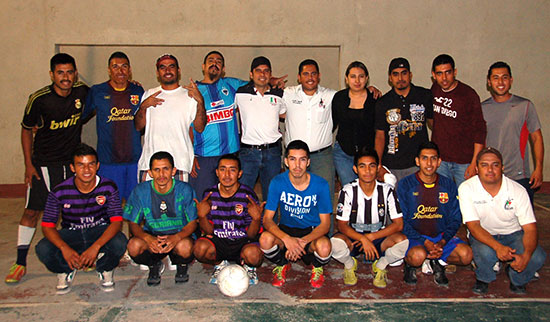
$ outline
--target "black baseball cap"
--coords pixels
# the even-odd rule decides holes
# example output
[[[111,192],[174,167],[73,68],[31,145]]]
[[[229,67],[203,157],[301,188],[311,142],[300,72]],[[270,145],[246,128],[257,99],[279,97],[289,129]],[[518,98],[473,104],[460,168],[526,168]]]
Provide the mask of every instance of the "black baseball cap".
[[[392,71],[397,68],[405,68],[410,71],[410,65],[407,59],[406,59],[402,57],[392,59],[389,65],[388,74],[391,74]]]
[[[257,67],[261,65],[267,65],[271,70],[271,64],[269,59],[263,56],[259,56],[259,57],[254,58],[251,64],[251,71],[252,71]]]

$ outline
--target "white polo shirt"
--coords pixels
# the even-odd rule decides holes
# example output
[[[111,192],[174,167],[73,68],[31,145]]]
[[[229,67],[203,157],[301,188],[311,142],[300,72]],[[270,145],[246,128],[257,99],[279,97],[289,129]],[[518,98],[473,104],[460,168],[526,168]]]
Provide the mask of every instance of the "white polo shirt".
[[[331,104],[336,91],[319,86],[317,92],[312,96],[308,96],[302,89],[301,85],[285,88],[283,98],[287,109],[285,123],[286,130],[285,135],[285,144],[287,145],[294,140],[301,140],[307,143],[311,152],[316,151],[332,145],[332,126],[333,128]]]
[[[460,207],[464,223],[472,221],[480,221],[481,227],[488,231],[492,235],[496,235],[500,234],[507,235],[522,230],[521,226],[536,222],[534,214],[528,194],[524,188],[518,183],[510,179],[503,175],[503,179],[501,187],[497,195],[493,198],[483,187],[478,176],[474,176],[461,184],[458,190]]]
[[[279,115],[286,113],[286,107],[282,99],[283,91],[279,89],[275,89],[265,92],[263,96],[257,91],[253,84],[250,83],[239,88],[235,96],[235,100],[241,118],[242,130],[241,142],[250,145],[255,145],[270,144],[275,142],[280,139],[282,135],[279,130]]]

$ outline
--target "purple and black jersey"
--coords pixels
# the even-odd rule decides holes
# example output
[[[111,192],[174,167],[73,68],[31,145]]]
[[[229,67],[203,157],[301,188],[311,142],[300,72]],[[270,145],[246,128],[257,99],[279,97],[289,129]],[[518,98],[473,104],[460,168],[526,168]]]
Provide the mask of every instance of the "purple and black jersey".
[[[212,204],[210,212],[206,218],[213,224],[214,230],[214,235],[222,239],[228,239],[235,240],[243,238],[248,238],[247,230],[252,221],[252,217],[248,214],[248,205],[249,201],[247,195],[251,197],[256,203],[259,203],[257,196],[252,189],[242,183],[233,196],[227,198],[221,197],[218,185],[206,190],[204,196],[211,192],[210,200]]]
[[[120,202],[118,190],[114,182],[108,179],[97,176],[95,189],[88,193],[81,193],[75,185],[74,180],[75,177],[71,177],[55,187],[49,194],[47,199],[42,222],[42,226],[47,227],[56,227],[57,222],[60,214],[62,219],[61,226],[65,229],[70,229],[74,230],[90,228],[101,225],[106,225],[114,221],[122,221],[122,210]]]

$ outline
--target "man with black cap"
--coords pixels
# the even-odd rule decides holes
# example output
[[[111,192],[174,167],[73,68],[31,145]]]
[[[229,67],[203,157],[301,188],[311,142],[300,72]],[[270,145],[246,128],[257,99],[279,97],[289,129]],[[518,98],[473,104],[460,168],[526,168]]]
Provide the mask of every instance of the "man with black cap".
[[[243,184],[253,188],[259,174],[262,188],[262,199],[267,200],[268,190],[271,179],[280,173],[281,165],[281,139],[282,135],[279,130],[279,118],[284,117],[286,107],[282,100],[283,90],[271,87],[269,83],[272,73],[270,60],[262,55],[253,59],[250,74],[251,81],[237,90],[235,101],[241,118],[242,133],[239,157],[242,163],[243,174],[241,180]]]
[[[170,54],[163,54],[156,60],[157,76],[160,86],[146,91],[143,96],[140,107],[136,113],[134,120],[137,131],[145,130],[143,150],[138,163],[139,177],[140,182],[152,179],[148,176],[149,160],[154,153],[160,151],[166,151],[174,156],[176,172],[175,177],[182,181],[187,181],[192,168],[194,152],[190,134],[190,128],[192,124],[196,132],[201,132],[205,129],[206,115],[203,98],[195,83],[191,80],[188,86],[179,86],[180,70],[177,58]]]
[[[428,141],[427,122],[431,127],[433,115],[432,95],[430,90],[411,84],[412,75],[409,62],[405,58],[399,57],[392,60],[389,66],[389,83],[393,86],[391,90],[378,100],[376,107],[375,125],[376,129],[375,148],[381,161],[380,170],[380,176],[384,175],[386,171],[381,165],[386,166],[399,179],[416,172],[418,169],[415,164],[415,157],[419,145]]]

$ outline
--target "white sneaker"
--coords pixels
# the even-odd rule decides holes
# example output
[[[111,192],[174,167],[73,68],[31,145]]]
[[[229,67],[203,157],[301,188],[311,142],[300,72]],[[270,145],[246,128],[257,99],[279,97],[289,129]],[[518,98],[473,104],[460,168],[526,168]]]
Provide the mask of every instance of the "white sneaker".
[[[404,261],[405,260],[401,259],[399,260],[398,260],[395,262],[389,264],[390,267],[397,267],[402,265]]]
[[[493,267],[493,271],[497,273],[500,271],[501,266],[501,262],[499,261],[497,261]]]
[[[220,264],[214,266],[214,271],[209,282],[211,284],[217,284],[217,278],[219,274],[222,269],[229,265],[229,263],[227,260],[223,260]]]
[[[248,277],[249,277],[249,285],[257,285],[258,283],[258,278],[256,270],[256,267],[251,267],[245,264],[242,267],[246,269]]]
[[[430,261],[427,259],[423,262],[422,267],[422,273],[429,275],[433,274],[433,270],[431,266]]]
[[[150,268],[146,265],[140,264],[139,267],[140,270],[143,271],[148,271],[149,269]]]
[[[114,290],[114,282],[113,275],[114,269],[110,271],[98,272],[100,283],[102,290],[106,292],[110,292]]]
[[[67,274],[68,273],[61,273],[57,274],[58,279],[58,283],[56,287],[56,294],[63,295],[61,294],[66,294],[70,292],[72,281],[73,283],[77,270],[73,270],[73,271]]]

